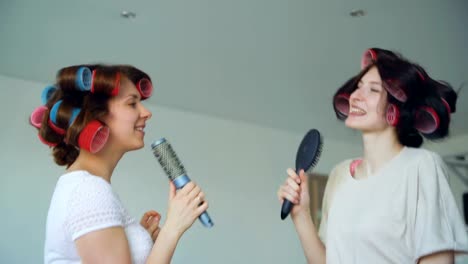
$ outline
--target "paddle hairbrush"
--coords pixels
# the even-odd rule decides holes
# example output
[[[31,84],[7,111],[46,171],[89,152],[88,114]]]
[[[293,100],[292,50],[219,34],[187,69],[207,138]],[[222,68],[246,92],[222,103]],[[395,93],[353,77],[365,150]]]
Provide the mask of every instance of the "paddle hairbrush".
[[[306,173],[310,173],[317,163],[320,157],[322,149],[322,144],[323,144],[321,135],[318,130],[314,129],[310,129],[304,137],[299,146],[296,157],[296,172],[298,173],[303,169]],[[281,219],[284,220],[289,214],[294,204],[290,200],[285,199],[282,206],[281,211]]]

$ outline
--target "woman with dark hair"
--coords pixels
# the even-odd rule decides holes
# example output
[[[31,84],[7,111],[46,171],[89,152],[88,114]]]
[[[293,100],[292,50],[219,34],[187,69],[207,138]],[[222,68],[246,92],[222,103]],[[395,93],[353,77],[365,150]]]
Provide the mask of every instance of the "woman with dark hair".
[[[208,206],[201,189],[194,183],[189,183],[177,192],[175,186],[170,182],[169,203],[167,217],[163,227],[159,227],[160,215],[154,211],[148,211],[138,223],[127,211],[112,188],[111,183],[112,174],[119,161],[126,152],[139,149],[144,146],[145,124],[151,117],[151,113],[141,102],[152,94],[152,85],[150,77],[145,73],[131,66],[123,65],[110,66],[102,65],[79,65],[61,69],[58,73],[56,85],[45,88],[42,95],[43,105],[34,110],[30,119],[31,124],[39,130],[38,136],[40,140],[51,148],[56,163],[67,168],[66,172],[58,179],[48,212],[44,256],[44,263],[170,263],[177,244],[182,235]]]
[[[310,214],[307,176],[302,170],[298,176],[292,169],[288,169],[288,178],[278,191],[279,201],[287,199],[295,203],[291,215],[309,263],[453,263],[455,254],[468,251],[468,241],[465,227],[448,184],[446,167],[440,156],[433,152],[420,148],[424,138],[435,140],[448,136],[451,113],[455,112],[457,95],[448,83],[434,80],[418,65],[391,51],[373,48],[364,53],[361,63],[361,72],[347,81],[334,95],[333,104],[337,119],[345,121],[345,126],[362,132],[363,146],[363,157],[340,162],[330,173],[323,200],[321,225],[317,233]]]

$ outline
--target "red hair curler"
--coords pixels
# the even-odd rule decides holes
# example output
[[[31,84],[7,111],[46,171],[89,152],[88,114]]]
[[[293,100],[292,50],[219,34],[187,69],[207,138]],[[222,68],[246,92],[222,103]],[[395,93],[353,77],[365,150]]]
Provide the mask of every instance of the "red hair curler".
[[[387,108],[386,119],[388,124],[392,126],[397,126],[398,123],[400,118],[400,112],[397,106],[393,104],[389,104]]]
[[[107,141],[109,134],[109,128],[99,121],[97,120],[93,120],[84,127],[79,136],[78,141],[78,146],[82,149],[84,149],[92,153],[96,153],[96,152],[100,151]]]
[[[115,96],[118,95],[120,87],[120,74],[121,73],[117,72],[114,87],[110,94],[111,96]],[[95,80],[96,70],[93,70],[92,72],[91,85],[90,90],[92,93],[99,92],[95,90]]]
[[[342,93],[343,94],[339,94],[335,97],[334,104],[335,108],[337,109],[339,113],[345,116],[348,116],[349,114],[349,108],[350,108],[349,104],[349,100],[350,96],[348,94]]]
[[[439,117],[434,109],[430,107],[424,106],[426,107],[422,107],[416,112],[415,121],[414,127],[421,133],[426,134],[430,134],[437,130],[440,124],[440,120]]]

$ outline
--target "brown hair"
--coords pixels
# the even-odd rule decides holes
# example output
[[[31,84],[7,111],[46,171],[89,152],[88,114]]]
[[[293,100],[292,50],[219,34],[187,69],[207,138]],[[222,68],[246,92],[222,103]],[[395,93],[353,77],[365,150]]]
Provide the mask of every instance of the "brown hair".
[[[47,101],[46,105],[47,109],[44,114],[39,131],[39,136],[52,147],[52,152],[55,163],[61,166],[70,166],[77,158],[80,150],[78,144],[78,139],[79,135],[85,126],[93,120],[102,120],[103,117],[108,114],[108,103],[112,96],[112,92],[119,84],[119,76],[123,75],[136,85],[139,80],[143,78],[151,79],[147,74],[132,66],[128,65],[105,65],[97,64],[95,65],[77,65],[63,68],[58,71],[55,85],[57,88]],[[77,87],[76,80],[77,72],[82,67],[88,67],[93,73],[93,92],[89,91],[82,91]],[[55,124],[50,118],[50,113],[54,105],[60,103],[55,116]],[[79,108],[79,113],[74,120],[70,123],[73,112],[78,110]],[[53,124],[60,129],[53,129]]]

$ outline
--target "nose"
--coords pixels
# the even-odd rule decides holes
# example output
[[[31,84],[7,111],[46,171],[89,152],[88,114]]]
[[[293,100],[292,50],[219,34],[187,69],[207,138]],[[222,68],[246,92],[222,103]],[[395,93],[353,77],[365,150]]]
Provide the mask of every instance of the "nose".
[[[363,99],[362,89],[357,88],[354,92],[351,93],[350,97],[350,101],[359,101]]]
[[[141,104],[141,117],[147,120],[149,120],[152,116],[151,110],[150,112],[146,107]]]

